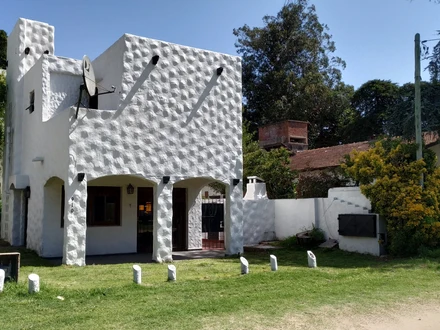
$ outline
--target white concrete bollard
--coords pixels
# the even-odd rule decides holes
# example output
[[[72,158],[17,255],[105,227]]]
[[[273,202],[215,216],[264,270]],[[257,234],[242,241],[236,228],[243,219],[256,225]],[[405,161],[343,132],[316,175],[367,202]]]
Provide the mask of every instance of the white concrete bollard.
[[[176,271],[176,267],[173,265],[168,265],[168,281],[176,281],[177,276]]]
[[[317,267],[317,263],[316,256],[311,252],[313,251],[307,251],[308,259],[308,266],[311,268],[315,268]]]
[[[36,274],[30,274],[28,277],[29,284],[28,289],[29,293],[35,293],[40,291],[40,280],[38,275]]]
[[[5,271],[4,269],[0,269],[0,292],[3,292],[5,279]]]
[[[133,265],[133,282],[137,284],[141,284],[142,282],[142,271],[140,266],[138,265]]]
[[[247,260],[243,257],[240,257],[241,267],[241,274],[248,274],[249,272],[249,264]]]
[[[271,270],[273,271],[277,271],[278,270],[277,259],[275,255],[270,255]]]

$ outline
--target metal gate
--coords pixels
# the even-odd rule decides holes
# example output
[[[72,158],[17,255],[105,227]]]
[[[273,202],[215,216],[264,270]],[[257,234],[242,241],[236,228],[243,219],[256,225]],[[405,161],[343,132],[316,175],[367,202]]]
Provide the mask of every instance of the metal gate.
[[[214,249],[224,249],[224,199],[202,199],[202,245],[203,249],[209,250]]]

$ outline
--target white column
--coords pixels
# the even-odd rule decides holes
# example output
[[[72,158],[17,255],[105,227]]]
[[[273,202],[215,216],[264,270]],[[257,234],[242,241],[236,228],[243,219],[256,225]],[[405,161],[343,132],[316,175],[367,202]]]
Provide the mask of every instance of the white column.
[[[270,255],[271,270],[273,271],[277,271],[278,269],[277,260],[276,256],[272,255]]]
[[[308,261],[308,266],[311,268],[316,268],[317,266],[317,262],[316,257],[313,253],[312,251],[307,251]]]
[[[70,265],[85,266],[86,246],[86,234],[87,226],[86,222],[87,204],[87,180],[86,175],[81,183],[79,181],[76,173],[73,174],[74,170],[69,167],[69,175],[68,184],[65,185],[65,203],[64,226],[63,260],[64,264]]]
[[[172,215],[173,211],[172,206],[172,194],[173,186],[171,182],[165,184],[161,181],[156,189],[155,196],[155,205],[153,233],[153,252],[152,259],[157,262],[167,262],[172,261]]]
[[[38,275],[33,273],[28,276],[28,292],[31,293],[36,293],[40,291],[40,279]]]
[[[187,233],[188,237],[188,250],[198,250],[202,249],[202,199],[200,193],[202,187],[196,186],[190,186],[188,189],[188,229]]]
[[[141,284],[142,282],[142,271],[140,266],[138,265],[133,265],[133,282],[137,284]]]
[[[240,257],[241,269],[241,274],[249,274],[249,265],[248,261],[244,257]]]
[[[225,224],[224,232],[225,236],[225,255],[231,255],[241,253],[243,252],[243,203],[242,182],[235,186],[233,185],[231,179],[231,184],[226,186],[226,201]]]
[[[175,265],[168,265],[168,281],[176,281],[177,278],[176,269]]]
[[[3,292],[5,279],[5,271],[2,269],[0,269],[0,293]]]

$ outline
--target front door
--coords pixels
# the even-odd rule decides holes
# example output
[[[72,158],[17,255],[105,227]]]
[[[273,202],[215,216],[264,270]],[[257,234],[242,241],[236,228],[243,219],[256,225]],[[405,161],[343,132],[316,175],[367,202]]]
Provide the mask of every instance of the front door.
[[[137,215],[138,213],[137,222],[137,252],[140,253],[152,252],[153,246],[153,188],[149,187],[139,187],[138,190]]]
[[[173,251],[182,251],[186,249],[187,223],[187,188],[173,188],[173,212],[172,239]]]

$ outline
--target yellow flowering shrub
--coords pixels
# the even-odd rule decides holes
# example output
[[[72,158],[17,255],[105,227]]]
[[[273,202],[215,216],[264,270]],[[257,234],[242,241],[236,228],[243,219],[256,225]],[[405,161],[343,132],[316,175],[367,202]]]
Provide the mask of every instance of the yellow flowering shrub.
[[[361,152],[353,151],[343,166],[348,175],[360,184],[361,191],[371,202],[373,210],[386,218],[390,252],[397,254],[408,254],[415,253],[422,246],[436,246],[440,241],[440,169],[436,167],[436,156],[432,151],[424,150],[422,160],[416,160],[416,145],[412,143],[406,143],[398,139],[388,140],[377,141],[372,149]],[[419,185],[422,174],[424,178],[424,186]]]

